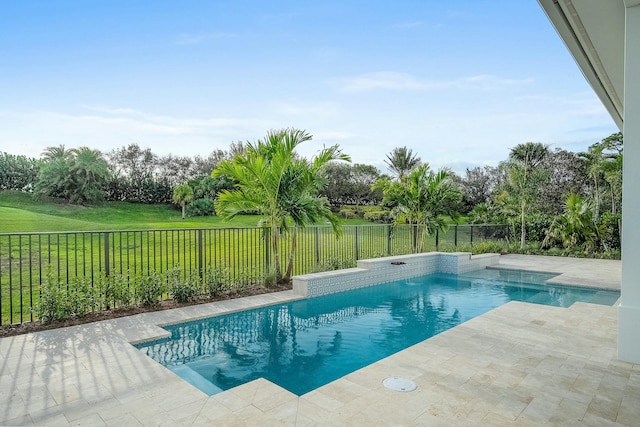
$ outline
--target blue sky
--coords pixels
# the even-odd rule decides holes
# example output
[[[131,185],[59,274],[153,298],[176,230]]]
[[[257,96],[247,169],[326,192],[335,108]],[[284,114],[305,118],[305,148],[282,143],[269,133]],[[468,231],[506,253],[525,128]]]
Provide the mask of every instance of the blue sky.
[[[35,0],[2,2],[0,9],[0,151],[38,157],[45,147],[64,144],[68,147],[89,146],[107,152],[134,142],[159,154],[205,155],[218,148],[226,150],[233,141],[256,141],[270,129],[293,127],[305,129],[315,137],[299,151],[310,156],[325,145],[339,144],[356,163],[374,164],[385,173],[384,158],[394,147],[406,145],[435,168],[447,166],[458,172],[476,165],[495,165],[506,158],[511,147],[527,141],[539,142],[579,152],[617,130],[535,0],[404,1],[252,1]]]

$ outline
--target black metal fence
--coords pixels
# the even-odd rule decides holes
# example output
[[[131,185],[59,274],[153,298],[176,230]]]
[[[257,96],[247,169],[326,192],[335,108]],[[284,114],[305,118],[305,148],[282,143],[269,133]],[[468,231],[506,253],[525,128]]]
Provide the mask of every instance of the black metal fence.
[[[268,237],[264,228],[180,229],[76,232],[40,233],[0,233],[0,325],[22,323],[34,320],[33,308],[39,299],[42,284],[48,274],[67,284],[75,278],[90,279],[92,285],[98,276],[114,274],[139,274],[162,273],[179,265],[185,277],[195,274],[202,275],[211,269],[223,269],[232,279],[247,282],[261,280],[268,271],[272,254],[264,239]],[[420,230],[408,225],[359,225],[344,226],[341,237],[336,237],[329,226],[308,227],[296,230],[297,242],[294,258],[294,275],[355,265],[355,260],[411,253]],[[423,252],[451,248],[484,240],[503,240],[509,238],[509,227],[501,225],[457,225],[449,228],[447,232],[428,237],[422,248]],[[289,258],[290,242],[285,239],[281,243],[281,260]]]

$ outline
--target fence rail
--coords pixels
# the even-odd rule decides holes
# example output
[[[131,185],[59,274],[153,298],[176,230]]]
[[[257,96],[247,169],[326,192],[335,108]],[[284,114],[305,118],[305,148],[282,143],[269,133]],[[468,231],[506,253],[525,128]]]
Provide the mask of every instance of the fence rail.
[[[41,287],[48,273],[68,286],[74,278],[88,279],[93,285],[99,276],[162,273],[179,265],[184,276],[201,275],[212,269],[224,269],[234,280],[247,283],[261,280],[268,272],[271,256],[269,245],[265,244],[266,232],[262,227],[244,228],[180,229],[41,233],[0,233],[0,325],[22,323],[35,320],[33,310],[40,297]],[[391,255],[411,253],[419,231],[408,225],[360,225],[343,227],[342,235],[337,239],[329,225],[296,229],[297,240],[293,271],[295,275],[353,265],[356,260]],[[501,225],[457,225],[426,239],[422,251],[451,248],[484,240],[503,240],[508,238],[510,227]],[[288,258],[290,241],[282,240],[280,252],[283,260]]]

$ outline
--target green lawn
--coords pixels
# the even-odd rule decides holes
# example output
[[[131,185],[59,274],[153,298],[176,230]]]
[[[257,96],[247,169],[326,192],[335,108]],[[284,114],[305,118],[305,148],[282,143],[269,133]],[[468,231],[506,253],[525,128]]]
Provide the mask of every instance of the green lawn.
[[[32,318],[31,310],[40,298],[41,286],[48,271],[68,290],[76,278],[90,278],[93,287],[95,278],[107,272],[133,276],[157,271],[161,273],[179,265],[185,277],[221,268],[233,283],[251,283],[261,280],[266,273],[272,250],[265,243],[263,230],[255,228],[260,216],[239,216],[227,222],[218,217],[201,217],[182,219],[180,209],[170,205],[149,205],[115,202],[86,207],[33,199],[30,194],[6,191],[0,193],[0,324],[19,323]],[[293,274],[302,274],[314,271],[351,266],[359,259],[410,252],[413,232],[409,225],[392,227],[360,220],[346,220],[342,235],[338,239],[329,226],[307,228],[298,232]],[[469,230],[463,227],[440,235],[441,248],[451,246],[455,236],[462,244],[470,241]],[[290,246],[290,236],[280,243],[283,262],[287,259]],[[427,240],[424,250],[435,250],[435,237]]]
[[[239,216],[228,222],[217,216],[205,217],[189,217],[182,221],[180,209],[171,205],[150,205],[121,202],[106,202],[99,205],[87,207],[34,199],[30,194],[12,191],[1,191],[0,196],[0,232],[38,232],[108,230],[162,229],[175,228],[254,227],[261,218],[253,215]],[[362,220],[346,220],[344,224],[368,224],[369,222]]]

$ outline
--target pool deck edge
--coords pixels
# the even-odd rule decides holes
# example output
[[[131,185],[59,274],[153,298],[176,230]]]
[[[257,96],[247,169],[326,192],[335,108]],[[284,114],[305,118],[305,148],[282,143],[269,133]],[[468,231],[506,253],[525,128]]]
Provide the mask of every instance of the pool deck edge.
[[[454,425],[564,424],[585,425],[633,425],[640,417],[640,366],[616,360],[617,308],[577,303],[567,309],[512,302],[299,397],[267,381],[258,380],[209,397],[134,348],[129,342],[161,334],[161,325],[300,298],[288,291],[122,318],[0,339],[0,425],[288,425]],[[575,259],[506,255],[499,260],[504,267],[525,270],[552,268],[577,280],[601,277],[613,286],[620,274],[615,272],[617,263]],[[417,382],[418,390],[402,394],[384,388],[381,381],[390,376],[404,376]]]

